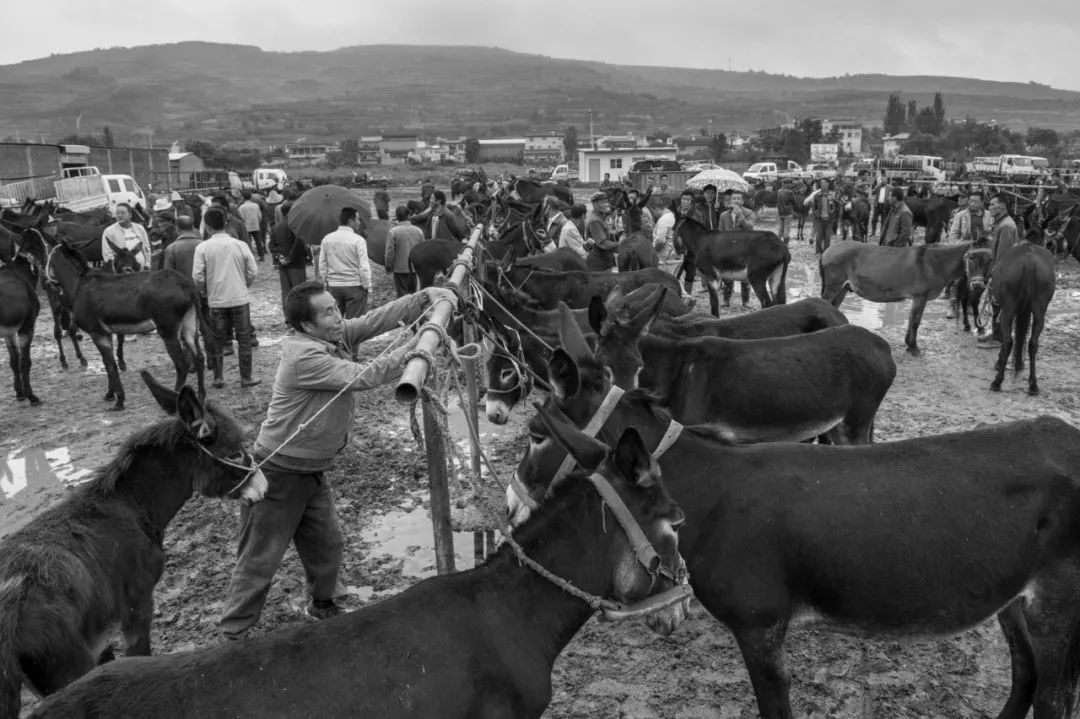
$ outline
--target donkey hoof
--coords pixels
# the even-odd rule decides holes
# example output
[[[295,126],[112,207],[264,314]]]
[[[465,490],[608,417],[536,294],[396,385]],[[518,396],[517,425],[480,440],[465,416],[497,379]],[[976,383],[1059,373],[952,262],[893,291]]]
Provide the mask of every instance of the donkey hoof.
[[[1040,393],[1039,387],[1036,385],[1030,385],[1027,393],[1031,396],[1038,396]]]
[[[104,397],[104,401],[112,401],[116,398],[114,392],[110,391]]]
[[[89,367],[88,366],[88,361],[85,359],[80,359],[80,363],[83,368]]]
[[[127,367],[126,362],[122,361],[118,361],[118,367],[120,371],[124,371],[125,372],[127,371]]]
[[[1001,391],[1002,382],[994,380],[990,385],[990,390],[997,392]]]
[[[108,409],[108,411],[123,411],[125,408],[123,403],[118,402]]]
[[[907,346],[907,352],[913,356],[917,357],[921,355],[921,349],[916,346]]]
[[[22,395],[16,395],[15,399],[19,402],[26,401],[26,397]]]
[[[29,398],[30,406],[39,406],[42,402],[37,396],[31,395]]]

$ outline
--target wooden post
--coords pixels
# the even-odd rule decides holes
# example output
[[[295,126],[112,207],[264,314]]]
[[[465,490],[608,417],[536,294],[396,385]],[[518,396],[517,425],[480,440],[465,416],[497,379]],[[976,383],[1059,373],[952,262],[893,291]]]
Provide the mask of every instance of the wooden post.
[[[453,536],[450,514],[450,499],[448,483],[449,467],[446,448],[443,442],[452,440],[441,435],[436,411],[427,398],[422,398],[423,427],[429,476],[430,508],[432,519],[437,569],[440,575],[455,571]],[[422,395],[421,390],[431,369],[426,357],[413,357],[406,366],[395,392],[396,399],[403,404],[412,404]],[[432,353],[438,350],[442,335],[430,325],[448,326],[453,308],[448,302],[440,302],[432,310],[427,322],[419,331],[417,349]],[[483,230],[482,224],[474,230],[458,258],[471,264]],[[452,272],[448,284],[461,287],[468,276],[470,267],[458,264]]]
[[[450,514],[450,500],[448,484],[449,471],[446,448],[444,444],[445,439],[440,431],[436,414],[438,410],[431,406],[431,402],[425,396],[422,400],[423,427],[429,477],[430,512],[432,519],[437,570],[440,575],[451,573],[455,571],[453,536]]]
[[[464,330],[464,337],[466,344],[475,346],[475,352],[471,351],[467,352],[463,351],[460,354],[466,378],[466,395],[467,405],[461,408],[469,425],[472,429],[469,435],[473,476],[478,476],[481,470],[481,451],[479,443],[478,411],[478,363],[480,352],[479,346],[475,344],[475,329],[471,323],[465,323]]]

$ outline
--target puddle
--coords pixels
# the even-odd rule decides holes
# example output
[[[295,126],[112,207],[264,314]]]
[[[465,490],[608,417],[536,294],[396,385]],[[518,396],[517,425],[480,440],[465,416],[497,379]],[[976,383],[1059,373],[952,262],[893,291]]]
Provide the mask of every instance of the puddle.
[[[374,518],[369,526],[361,533],[361,540],[370,545],[369,554],[390,556],[403,559],[401,574],[406,577],[425,578],[437,575],[432,523],[429,512],[422,507],[407,512],[396,511]],[[494,537],[492,532],[454,532],[453,536],[456,571],[470,569],[483,562],[485,551],[489,554],[494,550]]]
[[[11,500],[22,492],[33,494],[47,488],[62,484],[75,483],[90,477],[91,470],[74,468],[67,446],[52,450],[30,449],[17,456],[15,452],[0,460],[0,492],[5,500]]]
[[[74,467],[72,463],[68,448],[62,447],[51,450],[33,449],[0,456],[0,536],[19,529],[45,508],[53,504],[64,495],[66,486],[90,479],[93,471]]]

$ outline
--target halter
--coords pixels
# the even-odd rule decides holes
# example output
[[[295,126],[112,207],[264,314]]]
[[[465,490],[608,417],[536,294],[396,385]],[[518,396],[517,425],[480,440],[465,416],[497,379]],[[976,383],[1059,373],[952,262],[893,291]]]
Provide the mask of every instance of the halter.
[[[593,595],[579,589],[569,582],[553,574],[537,562],[526,555],[523,549],[512,537],[510,531],[504,531],[506,541],[511,546],[519,561],[564,591],[586,602],[593,610],[602,610],[604,620],[611,621],[639,617],[662,610],[689,600],[693,593],[688,583],[688,573],[685,561],[679,553],[676,568],[667,567],[626,505],[607,479],[598,473],[593,473],[587,478],[600,495],[604,507],[610,509],[624,531],[639,563],[651,577],[649,595],[642,600],[628,605]],[[657,594],[650,594],[661,576],[673,582],[673,588]]]
[[[260,471],[259,465],[255,463],[253,455],[245,449],[227,457],[221,457],[212,453],[201,442],[195,441],[196,446],[205,454],[216,462],[234,469],[245,470],[245,475],[240,481],[224,495],[230,498],[236,498],[238,492],[251,478],[256,472]],[[241,461],[235,461],[232,457],[236,457]]]

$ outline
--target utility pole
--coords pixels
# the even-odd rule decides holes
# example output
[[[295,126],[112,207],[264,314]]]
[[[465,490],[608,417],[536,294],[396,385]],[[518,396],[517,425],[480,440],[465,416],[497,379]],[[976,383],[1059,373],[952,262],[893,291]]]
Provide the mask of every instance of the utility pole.
[[[596,149],[596,146],[594,136],[593,111],[591,108],[588,110],[589,114],[589,122],[590,144],[590,149]]]

